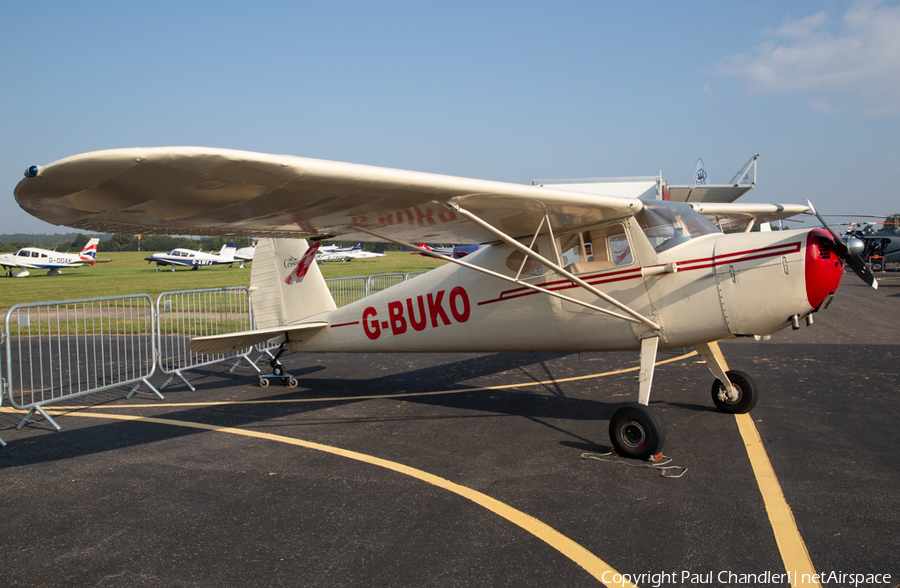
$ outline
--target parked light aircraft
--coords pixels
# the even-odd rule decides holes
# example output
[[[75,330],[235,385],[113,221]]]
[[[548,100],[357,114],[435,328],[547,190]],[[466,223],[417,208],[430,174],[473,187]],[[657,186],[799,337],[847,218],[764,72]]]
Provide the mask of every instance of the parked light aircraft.
[[[454,247],[449,247],[431,246],[425,243],[416,243],[417,247],[425,252],[419,251],[415,252],[414,254],[437,257],[438,256],[453,256],[454,251]]]
[[[239,267],[242,269],[245,267],[245,263],[252,262],[255,250],[256,244],[250,246],[237,249],[234,254],[234,260],[240,263]]]
[[[231,242],[224,245],[217,254],[211,253],[205,253],[201,251],[183,248],[177,248],[165,253],[155,253],[145,259],[150,263],[156,263],[158,272],[160,266],[171,266],[171,271],[175,271],[175,266],[187,266],[194,270],[202,266],[228,264],[232,264],[236,261],[235,254],[237,247],[237,242]]]
[[[8,277],[27,277],[30,269],[48,269],[47,275],[61,275],[60,269],[81,267],[86,264],[91,265],[98,261],[110,261],[108,260],[97,260],[96,255],[99,239],[91,238],[79,253],[61,253],[51,250],[34,247],[28,247],[20,249],[14,253],[0,255],[0,265],[6,268]],[[17,272],[13,273],[13,268],[20,268]]]
[[[330,252],[324,252],[320,249],[315,256],[315,261],[318,263],[333,261],[348,262],[358,259],[371,259],[384,256],[384,243],[380,243],[372,252],[363,251],[363,243],[359,242],[354,247],[347,249],[340,249]]]
[[[705,217],[749,223],[777,220],[808,211],[810,206],[703,202],[690,204],[462,178],[295,157],[205,148],[180,147],[100,151],[70,157],[42,167],[30,166],[14,193],[22,208],[47,222],[93,231],[262,236],[254,256],[250,290],[257,330],[193,338],[189,347],[199,353],[229,352],[272,339],[284,350],[326,352],[515,352],[640,351],[637,402],[618,408],[609,422],[613,448],[624,457],[647,458],[661,451],[666,436],[663,422],[649,404],[657,350],[693,346],[714,375],[712,402],[725,413],[745,413],[755,406],[759,393],[752,375],[729,370],[715,342],[732,337],[764,337],[805,320],[810,325],[814,313],[827,308],[842,278],[844,260],[870,285],[878,285],[864,263],[827,229],[724,234]],[[490,243],[474,253],[338,309],[312,256],[323,239],[390,241],[417,250],[410,242]]]
[[[425,251],[424,253],[420,251],[415,253],[420,255],[432,256],[431,253],[437,253],[432,257],[446,256],[451,256],[457,258],[464,257],[478,249],[478,245],[459,245],[451,247],[447,247],[431,246],[425,243],[417,243],[416,245]]]
[[[349,251],[356,249],[362,249],[365,243],[361,242],[356,242],[353,246],[349,247],[342,247],[338,245],[321,245],[319,249],[319,253],[329,253]]]
[[[879,269],[884,269],[888,263],[900,263],[900,229],[896,228],[890,228],[869,234],[861,235],[854,238],[860,240],[865,244],[861,254],[864,259],[868,260],[872,267]]]

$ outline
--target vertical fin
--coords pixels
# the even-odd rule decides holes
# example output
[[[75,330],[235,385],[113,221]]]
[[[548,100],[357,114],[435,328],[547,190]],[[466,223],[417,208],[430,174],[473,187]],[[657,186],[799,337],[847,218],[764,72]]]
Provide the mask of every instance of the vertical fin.
[[[258,241],[254,254],[251,276],[251,300],[256,327],[261,329],[291,324],[304,318],[332,310],[337,308],[317,264],[313,263],[302,281],[285,280],[294,270],[308,248],[307,240],[295,239],[273,239],[265,238]]]

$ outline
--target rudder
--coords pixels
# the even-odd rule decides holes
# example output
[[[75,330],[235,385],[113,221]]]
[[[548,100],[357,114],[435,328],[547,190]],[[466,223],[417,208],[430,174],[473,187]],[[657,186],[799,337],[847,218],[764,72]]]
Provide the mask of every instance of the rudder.
[[[259,240],[255,249],[251,275],[251,285],[250,290],[253,313],[257,329],[262,329],[292,324],[305,318],[335,309],[336,306],[326,283],[316,263],[312,263],[302,281],[288,284],[285,279],[294,269],[309,247],[307,241],[302,239],[275,239],[265,238]]]

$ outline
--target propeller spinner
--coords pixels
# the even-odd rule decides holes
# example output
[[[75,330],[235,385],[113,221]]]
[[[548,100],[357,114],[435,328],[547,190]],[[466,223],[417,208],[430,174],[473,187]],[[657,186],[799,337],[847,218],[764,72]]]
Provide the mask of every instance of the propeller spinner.
[[[860,256],[861,248],[854,244],[852,248],[839,237],[828,225],[823,218],[816,210],[812,203],[808,199],[808,205],[810,210],[818,219],[823,226],[832,237],[838,255],[842,260],[847,262],[856,274],[866,283],[876,289],[878,288],[878,283],[870,269]]]

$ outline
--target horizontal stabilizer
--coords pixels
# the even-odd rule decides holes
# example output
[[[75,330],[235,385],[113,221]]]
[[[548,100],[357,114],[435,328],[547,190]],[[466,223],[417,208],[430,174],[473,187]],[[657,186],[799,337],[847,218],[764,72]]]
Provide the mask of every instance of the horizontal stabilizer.
[[[315,322],[275,327],[193,338],[187,345],[194,352],[202,354],[213,354],[228,353],[243,349],[249,348],[260,343],[285,335],[289,340],[296,339],[291,335],[306,331],[320,330],[328,325],[324,322]]]

